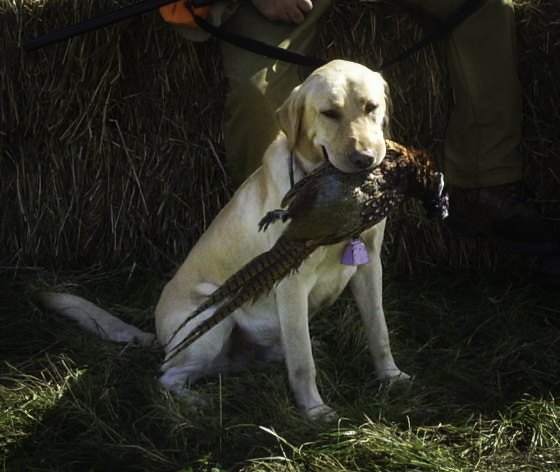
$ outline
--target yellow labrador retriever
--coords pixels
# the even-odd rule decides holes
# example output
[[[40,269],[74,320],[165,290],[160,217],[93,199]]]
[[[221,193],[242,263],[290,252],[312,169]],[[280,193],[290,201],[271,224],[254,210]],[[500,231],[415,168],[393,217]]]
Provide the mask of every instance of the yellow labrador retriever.
[[[340,260],[346,244],[319,248],[300,267],[297,272],[283,280],[267,295],[239,309],[195,342],[172,357],[169,352],[196,326],[211,315],[211,309],[180,328],[182,322],[209,295],[232,274],[254,257],[271,248],[283,230],[282,225],[273,225],[265,233],[257,231],[258,222],[270,210],[278,208],[282,198],[290,188],[290,166],[297,180],[327,160],[344,172],[357,172],[379,164],[386,154],[384,134],[387,121],[387,86],[380,75],[359,64],[337,60],[317,69],[293,92],[277,112],[281,132],[265,153],[262,166],[242,185],[196,244],[176,274],[163,290],[155,312],[157,337],[166,354],[159,380],[164,387],[192,402],[204,401],[191,387],[191,383],[203,376],[244,367],[251,358],[268,359],[285,359],[291,387],[298,406],[308,418],[332,419],[337,416],[324,402],[318,390],[309,327],[309,317],[333,303],[348,284],[358,305],[378,377],[383,380],[407,378],[397,367],[392,356],[382,304],[382,272],[380,254],[384,229],[384,220],[360,236],[370,254],[370,262],[362,265],[343,265]],[[93,319],[96,331],[111,339],[126,340],[127,325],[81,298],[60,294],[46,293],[41,296],[45,304],[86,324],[85,318]],[[128,339],[138,339],[140,334],[131,331]]]

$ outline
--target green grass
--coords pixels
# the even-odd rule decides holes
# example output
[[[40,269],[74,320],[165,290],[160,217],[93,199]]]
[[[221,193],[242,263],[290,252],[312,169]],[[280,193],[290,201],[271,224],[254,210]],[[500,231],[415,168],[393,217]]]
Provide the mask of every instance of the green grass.
[[[558,377],[560,362],[560,294],[531,282],[522,283],[522,273],[479,275],[452,269],[415,274],[387,273],[385,284],[385,305],[395,356],[401,368],[414,376],[410,382],[384,387],[376,382],[355,307],[347,294],[312,324],[320,387],[325,398],[343,417],[337,424],[313,424],[298,416],[282,364],[264,364],[244,373],[205,380],[198,387],[214,399],[211,408],[197,412],[159,390],[156,377],[161,355],[159,350],[112,344],[86,335],[75,326],[35,307],[30,298],[32,287],[53,285],[87,296],[144,329],[151,329],[151,312],[166,277],[138,268],[108,273],[54,274],[32,269],[5,270],[2,274],[0,392],[0,461],[6,471],[224,471],[558,471],[560,458],[560,383]]]

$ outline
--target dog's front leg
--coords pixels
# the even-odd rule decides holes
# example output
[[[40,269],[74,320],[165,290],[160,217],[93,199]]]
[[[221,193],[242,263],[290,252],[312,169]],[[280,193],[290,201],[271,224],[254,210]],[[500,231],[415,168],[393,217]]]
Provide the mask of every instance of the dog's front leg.
[[[291,277],[280,283],[276,289],[276,301],[280,324],[282,344],[291,388],[298,406],[305,416],[313,420],[319,419],[327,421],[332,421],[338,418],[336,413],[324,403],[318,391],[316,380],[316,370],[313,358],[309,327],[307,291],[299,277]]]
[[[382,291],[382,267],[379,252],[374,252],[369,263],[359,267],[356,273],[350,281],[350,287],[357,303],[366,333],[370,350],[378,378],[383,381],[408,380],[408,375],[400,371],[395,362],[391,351],[388,331],[383,308]]]

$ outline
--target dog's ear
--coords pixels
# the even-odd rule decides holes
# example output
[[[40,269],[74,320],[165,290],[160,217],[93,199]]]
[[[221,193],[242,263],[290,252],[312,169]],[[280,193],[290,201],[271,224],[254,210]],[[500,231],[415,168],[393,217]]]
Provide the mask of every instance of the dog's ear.
[[[276,118],[282,131],[287,135],[288,143],[290,149],[294,148],[298,138],[301,120],[304,109],[304,94],[301,89],[301,85],[293,89],[286,101],[279,107],[276,113]]]
[[[384,85],[385,107],[385,115],[383,118],[383,122],[382,127],[383,133],[386,138],[391,138],[390,118],[392,110],[392,105],[388,83],[384,81]]]

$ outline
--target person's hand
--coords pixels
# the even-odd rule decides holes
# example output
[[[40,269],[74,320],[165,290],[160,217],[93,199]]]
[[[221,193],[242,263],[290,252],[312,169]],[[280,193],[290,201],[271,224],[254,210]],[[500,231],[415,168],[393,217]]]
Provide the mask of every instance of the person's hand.
[[[287,23],[293,23],[298,24],[303,22],[306,13],[308,13],[313,7],[311,0],[252,0],[252,3],[264,17],[272,21],[279,21]]]

